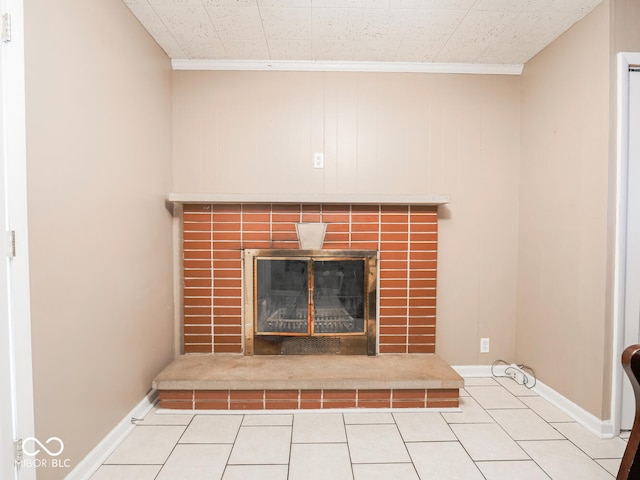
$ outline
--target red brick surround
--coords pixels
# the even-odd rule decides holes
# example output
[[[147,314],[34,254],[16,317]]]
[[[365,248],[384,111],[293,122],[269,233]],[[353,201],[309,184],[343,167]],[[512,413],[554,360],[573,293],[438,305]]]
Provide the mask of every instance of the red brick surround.
[[[162,390],[159,395],[159,408],[190,410],[256,410],[358,408],[457,408],[459,404],[459,389],[392,389],[370,390],[326,390]]]
[[[437,207],[420,205],[340,205],[226,204],[206,204],[202,205],[184,205],[183,225],[184,311],[184,353],[243,353],[242,330],[242,250],[247,249],[299,249],[294,223],[303,222],[323,222],[328,224],[323,249],[379,250],[379,353],[435,353],[437,245],[438,229]]]

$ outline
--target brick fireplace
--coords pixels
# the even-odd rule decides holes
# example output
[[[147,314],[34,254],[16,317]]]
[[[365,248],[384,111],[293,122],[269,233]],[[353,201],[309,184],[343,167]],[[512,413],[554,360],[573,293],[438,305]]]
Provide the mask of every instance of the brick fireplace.
[[[458,408],[463,378],[449,365],[435,354],[438,206],[449,202],[448,196],[397,196],[384,205],[377,198],[344,196],[332,203],[319,201],[311,194],[299,203],[271,195],[248,195],[239,202],[227,195],[211,195],[209,201],[186,195],[173,195],[166,206],[181,221],[183,282],[182,333],[184,355],[180,355],[153,380],[152,387],[159,392],[160,408],[187,410],[236,410],[368,408]],[[276,333],[288,339],[299,333],[304,342],[325,341],[324,334],[331,330],[347,343],[354,342],[353,334],[367,332],[364,351],[291,351],[284,352],[258,351],[257,344]],[[300,224],[321,225],[325,236],[311,247],[299,241],[296,225]],[[352,297],[361,276],[376,278],[363,283],[375,291],[362,312]],[[347,265],[338,266],[339,276],[353,278],[348,289],[335,287],[338,282],[317,276],[336,269],[325,264],[327,260],[346,261]],[[269,278],[277,299],[265,303],[256,282],[261,277]],[[309,293],[306,307],[294,287],[301,284]],[[291,261],[298,273],[280,264],[270,263],[273,258]],[[349,312],[337,322],[331,310],[336,306]],[[331,289],[338,293],[338,304],[323,297]],[[363,270],[356,266],[362,257],[367,259]],[[362,353],[335,356],[327,353]],[[325,290],[316,297],[316,286]]]
[[[246,354],[243,324],[243,252],[248,249],[300,250],[295,224],[321,222],[327,224],[322,250],[377,251],[378,291],[377,354],[405,354],[434,353],[436,334],[436,295],[438,224],[437,206],[408,204],[349,204],[214,203],[200,204],[184,203],[182,220],[183,240],[184,311],[183,336],[184,353]]]

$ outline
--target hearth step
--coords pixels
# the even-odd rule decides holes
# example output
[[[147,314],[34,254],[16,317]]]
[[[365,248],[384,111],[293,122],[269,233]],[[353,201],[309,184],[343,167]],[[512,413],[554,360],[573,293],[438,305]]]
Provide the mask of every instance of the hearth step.
[[[357,408],[457,408],[459,404],[459,389],[464,386],[464,381],[450,366],[436,355],[330,356],[326,355],[244,356],[203,355],[185,355],[177,358],[153,381],[153,388],[159,391],[160,408],[190,410],[251,410]]]

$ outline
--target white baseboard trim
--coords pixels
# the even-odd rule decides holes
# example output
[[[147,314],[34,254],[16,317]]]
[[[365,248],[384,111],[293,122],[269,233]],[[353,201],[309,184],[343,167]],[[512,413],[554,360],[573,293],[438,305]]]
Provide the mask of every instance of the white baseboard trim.
[[[130,432],[135,426],[132,422],[132,418],[143,418],[153,407],[157,398],[157,391],[153,390],[142,399],[116,426],[88,455],[81,460],[78,464],[65,478],[65,480],[87,480],[98,469]]]
[[[465,366],[453,366],[452,368],[461,376],[469,378],[473,378],[492,377],[492,365],[467,365]],[[497,365],[494,369],[494,371],[503,374],[505,369],[507,365]]]
[[[612,420],[603,420],[598,418],[542,382],[537,380],[533,390],[557,408],[565,413],[596,435],[602,438],[613,438],[614,434],[614,426]]]
[[[536,378],[536,382],[532,390],[546,400],[580,424],[596,435],[601,438],[612,438],[614,435],[614,426],[612,420],[603,420],[598,418],[542,382]],[[492,377],[492,365],[471,365],[467,366],[452,366],[461,376],[469,378]],[[497,374],[503,375],[507,367],[518,368],[517,366],[513,365],[500,364],[493,367],[493,371]]]

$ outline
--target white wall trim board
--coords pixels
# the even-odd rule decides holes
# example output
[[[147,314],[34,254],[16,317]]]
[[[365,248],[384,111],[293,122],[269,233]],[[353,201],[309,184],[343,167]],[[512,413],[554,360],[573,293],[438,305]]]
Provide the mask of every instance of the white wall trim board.
[[[77,465],[65,478],[65,480],[83,480],[89,478],[104,462],[131,431],[135,426],[132,422],[132,418],[144,418],[147,413],[153,408],[157,398],[157,391],[153,390],[142,399],[113,429],[87,456],[80,461]]]
[[[383,62],[334,62],[312,61],[242,61],[173,59],[172,64],[173,70],[200,70],[223,71],[313,71],[336,72],[374,72],[407,73],[475,74],[498,75],[521,75],[523,68],[523,64],[475,64],[453,63]]]
[[[492,377],[492,365],[468,365],[464,366],[451,366],[457,373],[463,377],[472,378],[477,378]],[[494,367],[494,371],[504,374],[504,371],[507,365],[502,364]]]
[[[535,386],[531,389],[536,393],[561,411],[565,413],[600,438],[612,438],[615,434],[612,421],[599,419],[539,380],[536,380]],[[452,366],[462,377],[473,378],[492,377],[492,365],[473,365],[469,366]],[[494,372],[502,375],[508,367],[514,366],[501,364],[494,367]]]
[[[602,420],[585,410],[550,387],[538,380],[533,390],[557,408],[565,413],[596,435],[602,438],[612,438],[614,435],[613,421],[609,420]]]

